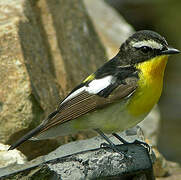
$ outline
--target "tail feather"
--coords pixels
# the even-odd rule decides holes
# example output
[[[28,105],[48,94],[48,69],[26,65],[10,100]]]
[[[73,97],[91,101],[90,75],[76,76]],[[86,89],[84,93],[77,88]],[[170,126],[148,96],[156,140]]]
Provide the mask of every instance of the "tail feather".
[[[15,149],[17,147],[24,142],[32,137],[37,134],[43,129],[44,125],[42,124],[40,124],[40,125],[32,130],[26,134],[21,138],[18,140],[13,144],[12,144],[8,150],[8,151],[11,150]]]
[[[33,129],[29,132],[23,136],[23,137],[18,140],[13,144],[12,144],[8,150],[9,152],[9,150],[13,150],[14,149],[27,140],[38,134],[38,133],[42,131],[48,121],[54,117],[58,112],[57,110],[55,111],[50,114],[49,114],[48,118],[43,121],[39,126]]]

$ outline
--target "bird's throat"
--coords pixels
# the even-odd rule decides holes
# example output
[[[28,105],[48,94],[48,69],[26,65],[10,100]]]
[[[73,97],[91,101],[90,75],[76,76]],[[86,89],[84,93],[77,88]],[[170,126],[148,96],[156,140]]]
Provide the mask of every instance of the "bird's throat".
[[[142,78],[143,78],[147,80],[152,81],[152,80],[154,81],[158,79],[163,79],[164,73],[168,58],[168,56],[159,56],[157,57],[156,57],[147,61],[140,63],[137,65],[136,64],[136,68],[140,70],[140,81],[141,79]]]
[[[130,101],[128,105],[128,110],[132,115],[136,116],[140,116],[140,115],[149,113],[149,112],[158,101],[161,95],[162,90],[163,82],[164,71],[167,63],[168,57],[169,56],[159,56],[144,62],[138,64],[136,67],[139,71],[139,76],[138,87],[135,93]]]

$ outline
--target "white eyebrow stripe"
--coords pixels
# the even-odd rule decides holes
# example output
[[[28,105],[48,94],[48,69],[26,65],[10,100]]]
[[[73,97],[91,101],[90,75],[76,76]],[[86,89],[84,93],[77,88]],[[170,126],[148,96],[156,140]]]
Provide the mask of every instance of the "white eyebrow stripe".
[[[160,50],[164,47],[162,45],[153,40],[142,40],[144,41],[134,42],[133,41],[132,46],[136,48],[140,48],[144,46],[151,47],[149,48],[156,49],[160,49]]]

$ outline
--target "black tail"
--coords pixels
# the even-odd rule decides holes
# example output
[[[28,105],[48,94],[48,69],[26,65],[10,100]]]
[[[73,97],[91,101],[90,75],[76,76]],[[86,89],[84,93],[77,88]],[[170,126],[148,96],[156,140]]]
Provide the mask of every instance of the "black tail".
[[[13,144],[12,144],[8,150],[8,151],[11,150],[15,149],[17,147],[24,142],[40,132],[45,126],[47,122],[55,116],[58,112],[58,110],[55,111],[50,114],[49,114],[48,118],[43,121],[40,125],[32,130],[26,134],[21,138],[18,140]]]
[[[29,132],[22,137],[13,144],[12,144],[8,150],[8,151],[11,150],[15,149],[17,147],[21,144],[35,135],[39,132],[41,131],[44,126],[45,125],[41,124],[40,125]]]

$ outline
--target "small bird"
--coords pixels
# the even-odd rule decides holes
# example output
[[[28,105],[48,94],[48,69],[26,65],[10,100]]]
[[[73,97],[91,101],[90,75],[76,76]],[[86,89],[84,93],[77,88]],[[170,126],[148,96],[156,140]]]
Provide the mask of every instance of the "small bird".
[[[113,133],[119,131],[123,131],[134,126],[144,119],[158,101],[161,95],[163,83],[164,72],[169,55],[179,53],[179,50],[169,47],[167,41],[157,33],[149,30],[143,30],[135,33],[122,44],[119,51],[115,57],[108,61],[94,73],[89,76],[70,92],[64,100],[58,105],[57,109],[53,112],[37,127],[25,135],[12,145],[10,146],[9,150],[12,150],[30,138],[36,140],[45,139],[77,133],[75,132],[91,129],[95,129],[110,145],[111,143],[104,133]]]

